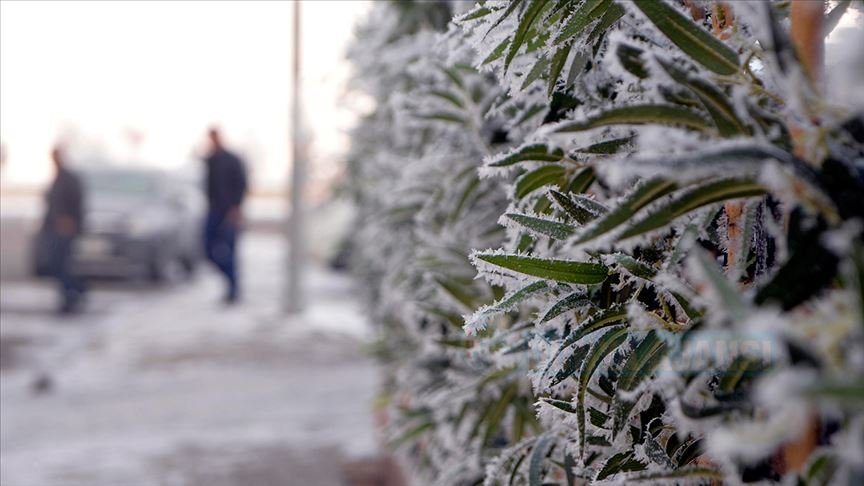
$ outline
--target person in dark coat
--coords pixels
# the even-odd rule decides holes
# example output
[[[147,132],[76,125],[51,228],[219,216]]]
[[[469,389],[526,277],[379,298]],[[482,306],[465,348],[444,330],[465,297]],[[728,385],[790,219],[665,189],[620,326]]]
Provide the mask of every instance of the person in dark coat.
[[[76,275],[71,267],[71,261],[75,240],[80,235],[84,222],[84,196],[81,182],[78,176],[66,166],[64,155],[60,147],[55,147],[50,154],[56,170],[55,178],[46,194],[46,211],[42,229],[50,249],[49,268],[51,275],[57,279],[61,296],[60,313],[65,314],[75,312],[79,307],[85,288],[82,280]]]
[[[206,182],[205,187],[208,204],[208,210],[204,232],[205,255],[225,277],[227,282],[227,291],[223,301],[229,304],[237,302],[239,298],[239,292],[236,259],[236,250],[242,215],[241,210],[247,187],[245,167],[239,157],[225,148],[219,131],[212,127],[208,133],[210,144],[210,151],[205,160],[206,166]]]

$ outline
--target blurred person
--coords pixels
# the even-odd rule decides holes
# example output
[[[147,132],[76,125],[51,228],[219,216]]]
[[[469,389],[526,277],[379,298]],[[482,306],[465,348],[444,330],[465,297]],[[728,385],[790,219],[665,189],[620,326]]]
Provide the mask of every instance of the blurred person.
[[[205,159],[206,167],[205,189],[208,203],[208,209],[204,231],[205,255],[225,277],[227,282],[227,289],[224,299],[225,304],[235,304],[239,299],[239,292],[236,259],[236,248],[242,220],[241,208],[247,189],[247,182],[244,164],[239,157],[225,148],[220,131],[215,127],[208,130],[210,146],[208,155]]]
[[[84,221],[83,200],[84,196],[81,182],[77,174],[67,167],[64,153],[58,145],[52,149],[51,156],[55,169],[55,177],[45,196],[47,207],[42,228],[42,235],[46,244],[48,271],[57,280],[61,298],[59,309],[60,314],[69,314],[78,310],[85,290],[84,284],[71,267],[71,259],[76,238],[80,235]]]

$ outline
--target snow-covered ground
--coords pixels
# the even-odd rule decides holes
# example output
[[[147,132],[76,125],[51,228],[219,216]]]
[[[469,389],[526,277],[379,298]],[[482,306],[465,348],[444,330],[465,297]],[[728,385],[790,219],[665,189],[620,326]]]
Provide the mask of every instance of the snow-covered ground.
[[[288,318],[280,314],[282,242],[276,235],[251,234],[242,242],[244,302],[229,309],[218,304],[222,284],[212,271],[203,268],[195,280],[154,287],[138,284],[104,283],[94,288],[85,314],[63,320],[50,315],[56,298],[48,282],[4,281],[0,292],[2,405],[0,415],[0,482],[5,486],[56,485],[270,485],[342,485],[340,466],[347,459],[375,455],[377,444],[371,408],[379,377],[374,363],[363,351],[370,334],[347,278],[314,266],[308,270],[309,310],[300,317]],[[35,392],[33,382],[42,373],[52,382],[48,392]]]

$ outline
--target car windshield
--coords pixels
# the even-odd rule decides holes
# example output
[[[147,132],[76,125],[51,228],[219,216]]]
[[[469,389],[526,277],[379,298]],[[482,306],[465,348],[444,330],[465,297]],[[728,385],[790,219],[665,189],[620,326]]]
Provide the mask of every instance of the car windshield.
[[[92,194],[113,197],[150,197],[158,193],[159,180],[158,173],[143,171],[92,171],[83,173],[83,179],[88,191]]]

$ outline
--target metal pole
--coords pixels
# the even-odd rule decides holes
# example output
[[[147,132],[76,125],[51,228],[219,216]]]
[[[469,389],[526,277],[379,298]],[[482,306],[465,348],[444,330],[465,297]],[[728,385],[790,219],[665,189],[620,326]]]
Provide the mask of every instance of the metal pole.
[[[290,183],[290,220],[288,226],[288,248],[286,294],[284,301],[284,309],[286,313],[293,314],[301,312],[304,307],[303,282],[303,267],[305,255],[304,246],[304,224],[303,191],[305,180],[305,159],[303,151],[304,147],[302,126],[301,85],[301,2],[295,0],[293,14],[293,40],[292,103],[292,175]]]

